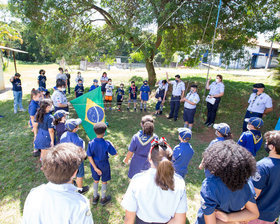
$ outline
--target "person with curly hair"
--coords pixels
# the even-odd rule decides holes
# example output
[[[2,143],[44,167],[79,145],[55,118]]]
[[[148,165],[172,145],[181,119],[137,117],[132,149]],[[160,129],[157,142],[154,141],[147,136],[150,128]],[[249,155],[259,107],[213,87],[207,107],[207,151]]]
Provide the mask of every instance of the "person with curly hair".
[[[270,131],[264,134],[264,138],[266,143],[265,148],[269,155],[261,160],[257,162],[257,171],[253,178],[253,183],[257,197],[256,200],[258,208],[260,212],[259,218],[250,222],[249,224],[273,224],[277,218],[280,214],[280,195],[279,197],[280,189],[280,184],[279,180],[280,174],[280,131]]]
[[[248,179],[255,174],[256,168],[256,163],[255,159],[251,154],[251,153],[236,143],[232,140],[227,140],[218,142],[207,148],[203,155],[203,167],[211,173],[202,183],[201,196],[201,207],[198,212],[196,224],[221,223],[228,223],[255,220],[259,216],[259,212],[254,198],[255,194],[252,184]]]

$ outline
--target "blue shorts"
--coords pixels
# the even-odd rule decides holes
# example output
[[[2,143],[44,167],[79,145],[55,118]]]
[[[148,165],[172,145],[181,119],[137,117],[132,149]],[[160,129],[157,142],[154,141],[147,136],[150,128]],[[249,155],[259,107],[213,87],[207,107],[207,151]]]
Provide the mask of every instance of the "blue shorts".
[[[99,181],[101,177],[102,181],[102,182],[106,182],[110,180],[111,180],[111,174],[109,161],[105,161],[101,162],[94,161],[98,169],[100,169],[102,171],[102,175],[100,176],[96,173],[92,166],[91,165],[92,176],[95,181]]]
[[[194,122],[194,117],[196,112],[196,108],[194,109],[192,109],[184,108],[184,112],[183,116],[184,122],[189,122],[187,123],[193,124]]]
[[[84,177],[84,162],[82,162],[79,167],[78,170],[76,177]]]
[[[102,92],[106,92],[106,88],[105,87],[107,83],[105,83],[101,85],[101,90]]]
[[[148,101],[149,99],[149,94],[144,92],[141,94],[141,100],[144,101]]]

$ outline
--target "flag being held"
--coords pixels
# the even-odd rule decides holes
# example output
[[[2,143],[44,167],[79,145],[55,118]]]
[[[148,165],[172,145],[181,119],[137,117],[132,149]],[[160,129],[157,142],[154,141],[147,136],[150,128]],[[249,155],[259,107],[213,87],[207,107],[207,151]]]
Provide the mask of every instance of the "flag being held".
[[[82,124],[90,140],[96,137],[96,135],[93,129],[94,125],[99,122],[105,122],[105,116],[104,105],[101,91],[101,87],[99,87],[95,89],[71,101],[71,103],[76,111],[78,116],[82,121]]]

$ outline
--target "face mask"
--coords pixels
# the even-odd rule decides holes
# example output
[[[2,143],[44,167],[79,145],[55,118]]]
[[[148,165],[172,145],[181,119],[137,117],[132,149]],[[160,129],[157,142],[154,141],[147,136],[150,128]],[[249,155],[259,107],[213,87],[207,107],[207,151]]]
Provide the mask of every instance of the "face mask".
[[[79,83],[79,86],[83,85],[81,84],[83,83]]]
[[[194,93],[194,90],[190,90],[191,93]]]
[[[179,81],[179,80],[175,80],[177,84]]]
[[[147,82],[145,82],[144,85],[147,85]]]
[[[135,84],[132,84],[132,86],[135,86]]]
[[[50,111],[51,112],[55,110],[55,108],[52,104]]]
[[[250,126],[251,125],[247,124],[247,129],[250,130]]]
[[[253,89],[252,91],[253,93],[257,93],[259,91],[257,89]]]
[[[123,89],[125,87],[122,86],[119,88]]]
[[[107,84],[111,85],[113,83],[110,82]]]
[[[67,89],[65,88],[61,88],[61,91],[65,91]]]
[[[220,137],[219,133],[216,129],[215,134],[217,137]]]
[[[216,82],[219,83],[220,81],[220,79],[216,78]]]
[[[265,151],[268,153],[271,151],[266,143],[264,146]]]

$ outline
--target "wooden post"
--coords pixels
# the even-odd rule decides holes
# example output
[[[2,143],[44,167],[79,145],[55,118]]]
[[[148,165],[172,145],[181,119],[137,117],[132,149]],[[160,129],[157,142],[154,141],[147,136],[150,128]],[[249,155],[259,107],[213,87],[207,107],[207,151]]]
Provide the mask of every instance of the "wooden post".
[[[14,61],[15,73],[17,73],[17,69],[16,64],[15,54],[13,50],[13,57]]]
[[[273,40],[272,39],[271,44],[268,55],[265,67],[265,70],[267,70],[269,65],[270,60],[272,57],[271,58],[273,44]]]

